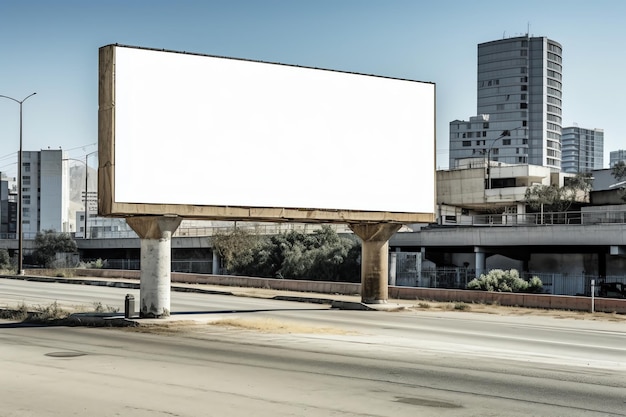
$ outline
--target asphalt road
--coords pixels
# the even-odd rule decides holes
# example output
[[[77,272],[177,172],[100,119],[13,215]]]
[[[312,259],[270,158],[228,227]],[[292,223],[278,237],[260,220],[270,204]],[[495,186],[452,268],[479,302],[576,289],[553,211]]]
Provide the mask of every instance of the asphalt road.
[[[243,297],[186,293],[171,294],[173,311],[191,316],[201,312],[206,321],[137,328],[35,327],[0,321],[0,415],[5,416],[332,416],[626,416],[626,324],[619,322],[560,319],[531,316],[503,316],[451,311],[406,311],[398,312],[334,310],[322,305]],[[79,304],[123,302],[124,289],[0,280],[0,306],[9,299],[37,299],[42,304],[61,296],[64,303]]]

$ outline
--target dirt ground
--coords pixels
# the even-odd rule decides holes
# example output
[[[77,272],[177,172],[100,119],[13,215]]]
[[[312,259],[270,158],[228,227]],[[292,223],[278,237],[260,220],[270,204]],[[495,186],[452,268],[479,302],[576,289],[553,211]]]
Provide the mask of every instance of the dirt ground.
[[[416,310],[436,309],[452,311],[462,311],[497,315],[538,316],[567,319],[620,322],[626,323],[626,315],[614,313],[573,311],[565,310],[553,310],[504,306],[481,304],[456,303],[424,301],[423,302],[417,301],[414,306],[408,308]]]

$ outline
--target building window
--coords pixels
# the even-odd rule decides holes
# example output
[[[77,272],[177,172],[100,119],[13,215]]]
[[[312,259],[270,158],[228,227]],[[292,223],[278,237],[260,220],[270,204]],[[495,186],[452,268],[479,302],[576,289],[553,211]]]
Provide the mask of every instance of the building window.
[[[526,91],[528,90],[528,86],[526,85],[521,85],[521,91]]]
[[[23,166],[24,172],[30,172],[31,166],[31,164],[29,163],[23,163]]]
[[[523,144],[528,144],[528,139],[526,138],[525,137],[522,141]]]
[[[528,108],[528,104],[526,103],[520,103],[520,108],[522,109],[526,109]]]
[[[482,132],[482,137],[486,137],[487,136],[487,132],[485,131]]]
[[[463,147],[467,147],[471,146],[471,141],[463,141],[462,144]]]
[[[503,145],[510,145],[511,143],[511,139],[503,139]]]
[[[484,122],[483,125],[483,129],[487,129],[489,128],[489,124],[488,122]]]

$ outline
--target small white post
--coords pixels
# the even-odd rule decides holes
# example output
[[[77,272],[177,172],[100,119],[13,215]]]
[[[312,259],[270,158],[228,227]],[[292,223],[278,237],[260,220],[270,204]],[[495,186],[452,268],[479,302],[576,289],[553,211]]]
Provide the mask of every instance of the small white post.
[[[595,279],[592,279],[591,282],[591,313],[594,313],[595,305],[594,307],[595,299]]]

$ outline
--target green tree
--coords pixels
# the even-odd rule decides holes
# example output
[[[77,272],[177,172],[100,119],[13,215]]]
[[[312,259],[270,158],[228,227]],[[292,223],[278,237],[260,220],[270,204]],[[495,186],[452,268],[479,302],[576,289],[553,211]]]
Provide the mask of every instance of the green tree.
[[[214,247],[223,258],[224,265],[229,272],[242,275],[296,279],[303,279],[358,282],[360,278],[360,243],[354,238],[339,236],[330,226],[324,226],[310,234],[293,230],[268,237],[232,236],[235,232],[224,233],[216,239],[212,239]]]
[[[246,265],[253,260],[255,253],[262,242],[259,236],[255,233],[239,228],[235,228],[231,231],[218,232],[210,238],[213,248],[219,255],[222,261],[222,266],[229,271],[235,271],[241,269],[242,265]]]
[[[33,254],[33,258],[36,263],[45,267],[51,267],[58,253],[77,253],[78,249],[76,244],[69,234],[65,233],[58,233],[53,230],[45,230],[42,232],[38,232],[35,238],[35,250]]]
[[[553,185],[544,185],[538,184],[526,189],[525,194],[525,202],[532,210],[541,211],[563,212],[568,210],[574,202],[587,200],[591,187],[592,176],[588,173],[579,173],[573,177],[569,177],[564,180],[564,186],[560,187]]]
[[[11,259],[7,250],[5,249],[0,249],[0,269],[11,269],[12,265],[11,264]]]
[[[619,182],[626,180],[626,163],[623,161],[619,161],[611,168],[611,172],[614,178]],[[626,186],[622,184],[619,188],[619,192],[620,198],[624,201],[626,201]]]

